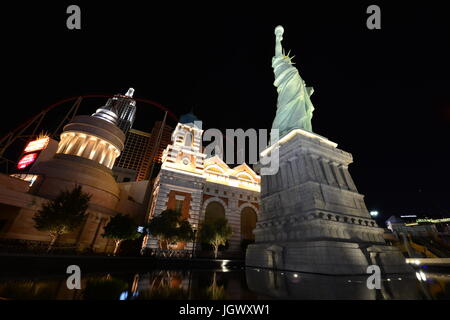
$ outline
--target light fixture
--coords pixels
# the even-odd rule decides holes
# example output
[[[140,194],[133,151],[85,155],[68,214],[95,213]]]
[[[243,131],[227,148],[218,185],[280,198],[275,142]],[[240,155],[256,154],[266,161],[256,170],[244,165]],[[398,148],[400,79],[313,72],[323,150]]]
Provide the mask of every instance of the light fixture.
[[[419,281],[426,281],[427,279],[426,275],[422,270],[418,272],[416,272],[416,276]]]
[[[422,271],[419,272],[419,273],[422,279],[422,281],[426,281],[427,279],[425,273]]]
[[[29,142],[25,148],[24,151],[26,153],[37,151],[40,151],[46,148],[50,140],[48,136],[45,136],[45,137],[35,140]]]
[[[37,158],[38,154],[38,153],[34,152],[36,153],[32,153],[24,155],[18,162],[17,167],[17,169],[24,169],[31,165],[33,163],[34,163]]]
[[[374,210],[375,211],[370,211],[370,215],[373,217],[377,217],[379,213],[378,211]]]

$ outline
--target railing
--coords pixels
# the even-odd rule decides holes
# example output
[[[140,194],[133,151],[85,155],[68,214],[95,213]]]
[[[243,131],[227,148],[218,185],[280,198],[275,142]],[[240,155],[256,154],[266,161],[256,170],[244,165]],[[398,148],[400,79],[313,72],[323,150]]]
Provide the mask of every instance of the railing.
[[[182,259],[191,258],[192,256],[192,250],[178,250],[158,249],[152,249],[147,255],[154,257],[161,258],[169,258]]]
[[[60,254],[83,254],[83,252],[77,251],[77,246],[74,244],[55,244],[49,252],[48,248],[50,243],[46,241],[23,240],[21,239],[0,239],[0,253],[16,253],[39,254],[53,254],[51,255]]]

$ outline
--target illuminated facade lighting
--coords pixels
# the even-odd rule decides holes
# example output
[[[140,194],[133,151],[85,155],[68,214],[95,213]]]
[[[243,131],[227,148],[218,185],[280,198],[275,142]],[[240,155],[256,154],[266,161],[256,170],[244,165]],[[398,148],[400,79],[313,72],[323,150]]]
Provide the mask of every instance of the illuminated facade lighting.
[[[167,209],[180,210],[181,216],[197,226],[203,223],[208,215],[215,214],[221,214],[228,220],[234,231],[229,241],[229,252],[240,252],[241,248],[240,242],[244,239],[251,240],[252,232],[256,225],[259,210],[260,188],[261,177],[257,174],[245,163],[231,168],[218,156],[207,158],[201,147],[203,130],[201,128],[200,121],[192,114],[183,115],[172,134],[171,141],[163,152],[161,169],[154,185],[152,200],[150,207],[149,218],[157,216]],[[144,241],[143,246],[153,249],[159,248],[157,239],[150,236]],[[194,242],[180,244],[177,248],[193,252]]]
[[[31,165],[31,164],[35,162],[36,159],[38,154],[36,153],[31,153],[23,156],[19,161],[17,165],[17,169],[24,169]]]
[[[437,223],[450,222],[450,218],[446,218],[442,219],[417,219],[416,222],[419,223],[428,223],[426,222],[433,223]]]
[[[40,139],[34,140],[28,143],[24,150],[25,153],[40,151],[46,148],[50,140],[48,136]]]
[[[38,175],[32,174],[13,174],[9,176],[29,182],[29,186],[31,187],[37,179]]]

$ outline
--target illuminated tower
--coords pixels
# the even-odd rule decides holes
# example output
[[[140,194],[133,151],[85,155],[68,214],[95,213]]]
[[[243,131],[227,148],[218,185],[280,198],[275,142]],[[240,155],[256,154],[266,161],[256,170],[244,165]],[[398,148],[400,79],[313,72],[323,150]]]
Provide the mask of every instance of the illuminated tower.
[[[107,111],[113,112],[116,116],[116,122],[118,127],[126,134],[131,129],[134,122],[136,110],[136,101],[132,99],[134,92],[134,88],[129,88],[126,94],[122,95],[118,94],[108,100],[105,105],[100,109],[104,111],[105,120],[109,119],[110,115]]]
[[[111,169],[116,159],[124,148],[125,133],[117,126],[118,118],[114,111],[103,108],[99,108],[92,116],[83,115],[77,116],[68,124],[64,127],[56,153],[51,159],[37,163],[29,172],[38,176],[30,191],[30,193],[49,199],[53,199],[63,190],[72,190],[77,184],[81,186],[83,191],[91,195],[87,218],[79,232],[67,234],[65,241],[71,243],[76,243],[80,249],[88,247],[98,250],[104,250],[107,239],[97,236],[111,216],[115,215],[120,199],[121,192],[118,185],[112,175]]]
[[[159,136],[162,124],[162,121],[156,121],[152,129],[150,137],[148,142],[147,154],[143,163],[148,162],[148,166],[141,168],[141,169],[137,176],[137,181],[141,180],[152,179],[154,175],[150,178],[150,173],[152,165],[156,164],[155,168],[162,163],[163,152],[170,143],[172,134],[174,130],[174,128],[166,124],[163,126],[160,139],[158,142],[158,136]],[[153,160],[152,155],[154,155]],[[152,172],[157,172],[156,170]]]
[[[91,116],[83,115],[77,116],[68,124],[64,127],[56,154],[51,160],[43,162],[33,168],[34,173],[40,175],[36,184],[37,194],[45,195],[57,194],[64,185],[72,185],[77,183],[95,191],[91,200],[99,199],[101,201],[108,199],[103,205],[114,208],[119,198],[119,189],[111,173],[111,169],[115,160],[119,155],[124,146],[125,135],[117,126],[117,115],[111,110],[100,108]]]
[[[150,219],[154,216],[159,215],[164,209],[171,209],[179,211],[184,219],[188,219],[191,224],[198,224],[201,207],[203,189],[205,182],[203,174],[205,154],[202,153],[201,144],[203,130],[201,129],[202,123],[194,114],[190,113],[180,116],[180,120],[172,134],[172,143],[167,146],[163,153],[161,170],[155,182],[153,190],[152,203],[150,211]],[[158,248],[157,240],[153,238],[149,238],[144,241],[144,246],[152,248]],[[178,249],[192,250],[192,243],[180,243]]]
[[[172,127],[166,124],[163,128],[161,138],[158,145],[158,136],[160,132],[162,124],[162,121],[157,121],[150,133],[145,132],[133,129],[130,129],[126,135],[125,147],[120,157],[118,157],[114,166],[113,170],[118,177],[126,177],[121,169],[134,170],[135,174],[133,180],[139,181],[151,179],[150,174],[153,163],[160,164],[162,161],[162,154],[164,150],[171,141],[171,135],[173,131]],[[127,174],[130,178],[131,174]],[[153,160],[152,159],[152,155],[154,155]]]

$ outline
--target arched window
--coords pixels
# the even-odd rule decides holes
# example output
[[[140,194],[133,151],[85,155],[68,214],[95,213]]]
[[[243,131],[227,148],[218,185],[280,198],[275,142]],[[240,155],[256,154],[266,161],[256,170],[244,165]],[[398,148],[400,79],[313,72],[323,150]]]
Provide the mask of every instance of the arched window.
[[[225,209],[222,204],[216,201],[215,201],[208,204],[205,211],[205,223],[210,223],[220,218],[225,218]]]
[[[193,136],[191,132],[187,132],[189,133],[186,133],[184,141],[185,146],[192,146],[193,142]]]
[[[250,207],[246,207],[242,210],[241,215],[241,239],[244,240],[254,240],[254,236],[253,231],[255,229],[257,220],[257,215],[254,209]]]

